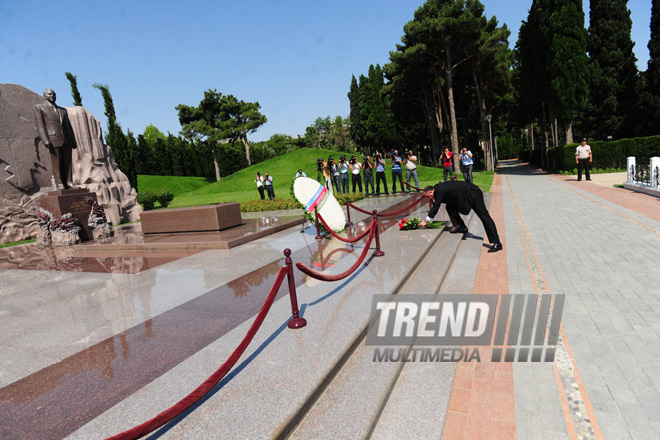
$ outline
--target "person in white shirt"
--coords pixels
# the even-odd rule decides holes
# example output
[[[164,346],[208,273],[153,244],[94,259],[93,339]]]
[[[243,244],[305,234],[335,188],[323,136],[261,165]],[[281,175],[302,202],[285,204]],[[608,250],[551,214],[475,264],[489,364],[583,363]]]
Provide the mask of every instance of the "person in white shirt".
[[[261,199],[261,200],[265,200],[265,197],[263,183],[264,180],[262,176],[261,176],[259,172],[257,172],[255,181],[257,184],[257,188],[259,192]]]
[[[339,174],[340,178],[339,179],[341,188],[341,192],[347,194],[349,191],[349,180],[348,176],[349,166],[345,155],[340,156],[339,169]]]
[[[410,185],[411,178],[414,178],[415,186],[419,189],[419,181],[417,172],[416,167],[417,169],[417,159],[412,150],[409,150],[407,154],[404,157],[403,161],[405,165],[406,169],[406,183]],[[406,189],[406,192],[410,192],[410,188],[409,185]],[[420,190],[415,190],[418,192]]]
[[[307,177],[305,173],[306,172],[304,172],[300,169],[299,169],[295,176],[295,178],[302,177]]]
[[[356,191],[356,183],[358,183],[360,195],[363,191],[362,186],[362,182],[360,174],[360,171],[362,167],[361,163],[359,163],[356,156],[352,156],[350,160],[351,175],[352,185],[352,192],[355,193]]]
[[[582,175],[582,170],[584,169],[587,182],[590,181],[590,166],[592,162],[592,154],[591,147],[587,143],[587,139],[585,138],[581,141],[581,145],[576,148],[576,163],[578,166],[578,172],[577,181],[581,181]]]

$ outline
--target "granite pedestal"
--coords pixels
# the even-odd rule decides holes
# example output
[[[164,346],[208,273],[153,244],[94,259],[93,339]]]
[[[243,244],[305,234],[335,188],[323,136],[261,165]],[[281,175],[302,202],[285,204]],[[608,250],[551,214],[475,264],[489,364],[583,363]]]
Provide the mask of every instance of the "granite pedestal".
[[[67,189],[48,192],[48,196],[40,198],[40,203],[42,208],[52,213],[57,218],[61,218],[65,213],[70,213],[77,219],[81,226],[80,237],[81,241],[91,240],[93,236],[91,228],[88,225],[88,220],[93,206],[85,201],[85,197],[91,197],[97,202],[97,197],[95,192],[91,192],[85,188],[79,188],[77,189]]]
[[[142,212],[140,216],[143,234],[150,234],[184,232],[219,231],[241,225],[242,221],[239,202],[224,203],[204,206],[177,208]]]

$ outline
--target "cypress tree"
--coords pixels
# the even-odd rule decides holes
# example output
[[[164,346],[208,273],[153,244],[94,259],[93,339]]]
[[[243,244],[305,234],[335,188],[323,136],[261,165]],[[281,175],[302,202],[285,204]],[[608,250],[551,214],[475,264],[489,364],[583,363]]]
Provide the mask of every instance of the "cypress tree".
[[[77,86],[77,76],[76,76],[69,72],[65,72],[65,75],[69,81],[71,86],[71,90],[74,104],[74,106],[82,106],[82,99]]]
[[[650,28],[651,28],[651,36],[648,44],[649,54],[649,59],[646,72],[642,73],[642,92],[640,98],[640,114],[638,128],[638,134],[644,136],[656,135],[660,133],[660,95],[658,91],[660,90],[660,0],[653,0],[652,3]]]
[[[550,70],[552,95],[551,100],[553,113],[564,125],[567,143],[573,143],[573,132],[572,128],[574,120],[582,114],[585,108],[588,89],[589,74],[586,47],[586,30],[584,26],[584,14],[581,0],[551,0],[550,4],[552,12],[550,18],[552,36]]]
[[[516,83],[516,88],[519,98],[519,119],[522,124],[533,123],[537,119],[541,121],[543,138],[542,144],[545,149],[550,146],[547,123],[551,92],[549,64],[550,57],[551,33],[549,18],[549,0],[534,0],[528,14],[527,21],[522,23],[515,49],[516,57],[516,69],[515,73]]]
[[[636,114],[635,108],[637,101],[636,85],[638,74],[631,36],[632,21],[627,6],[627,0],[590,0],[590,23],[588,32],[587,49],[589,56],[589,95],[583,130],[590,133],[597,139],[606,139],[610,135],[616,138],[633,136],[632,124],[626,122],[627,118]]]
[[[396,137],[390,109],[384,99],[382,92],[384,85],[384,77],[382,69],[379,65],[374,66],[370,64],[368,76],[361,75],[360,78],[358,95],[359,100],[360,123],[364,130],[362,139],[363,147],[368,151],[375,148],[382,152],[388,149],[393,148],[396,141]]]
[[[120,169],[128,176],[132,186],[137,187],[137,173],[135,167],[134,152],[132,150],[137,148],[137,142],[129,140],[123,133],[121,126],[117,123],[113,100],[108,85],[102,85],[95,82],[92,86],[100,90],[104,101],[105,115],[107,118],[107,132],[105,141],[112,151],[116,162]]]
[[[648,44],[649,54],[650,55],[648,63],[647,74],[649,88],[657,93],[660,89],[660,0],[652,0],[651,21],[650,25],[651,33],[650,39]]]
[[[362,150],[364,146],[362,142],[362,126],[360,118],[359,95],[359,86],[356,77],[352,75],[351,83],[348,95],[350,107],[350,112],[349,116],[350,124],[350,133],[351,137],[361,150]]]

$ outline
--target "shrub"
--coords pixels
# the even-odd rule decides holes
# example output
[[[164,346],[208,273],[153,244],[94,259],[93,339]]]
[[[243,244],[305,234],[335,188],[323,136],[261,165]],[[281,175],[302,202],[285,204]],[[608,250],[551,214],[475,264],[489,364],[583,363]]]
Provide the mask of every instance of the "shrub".
[[[240,203],[241,212],[255,212],[279,210],[302,209],[302,207],[293,198],[278,198],[273,200],[252,200]]]
[[[337,194],[338,193],[334,194],[336,199],[340,205],[344,206],[348,203],[354,203],[359,200],[363,200],[364,196],[363,194],[353,193],[343,194],[345,193]]]
[[[138,193],[137,200],[142,206],[144,210],[150,210],[154,209],[157,198],[155,193],[150,191],[143,191]]]
[[[172,200],[173,200],[174,196],[170,190],[165,188],[161,189],[159,189],[155,194],[155,196],[156,200],[160,203],[161,207],[166,208]]]

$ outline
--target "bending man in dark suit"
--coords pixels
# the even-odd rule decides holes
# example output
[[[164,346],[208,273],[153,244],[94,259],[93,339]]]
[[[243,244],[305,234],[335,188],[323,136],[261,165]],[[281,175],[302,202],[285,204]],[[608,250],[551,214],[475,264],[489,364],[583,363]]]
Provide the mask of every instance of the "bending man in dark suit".
[[[36,104],[33,109],[35,122],[40,139],[50,152],[52,168],[51,170],[58,189],[68,189],[72,185],[72,171],[71,167],[72,157],[72,149],[77,148],[75,137],[69,121],[66,109],[60,107],[55,104],[56,98],[56,93],[51,89],[47,89],[42,93],[47,102],[40,104]]]
[[[426,194],[434,200],[433,206],[429,212],[426,220],[420,223],[420,227],[424,227],[437,213],[442,202],[446,204],[446,210],[453,225],[451,233],[467,233],[468,229],[459,214],[467,215],[472,209],[482,222],[489,241],[493,246],[487,251],[490,253],[499,251],[503,248],[500,242],[495,223],[492,219],[485,205],[482,191],[474,184],[462,181],[450,181],[436,184],[435,187],[427,186],[424,190]]]

